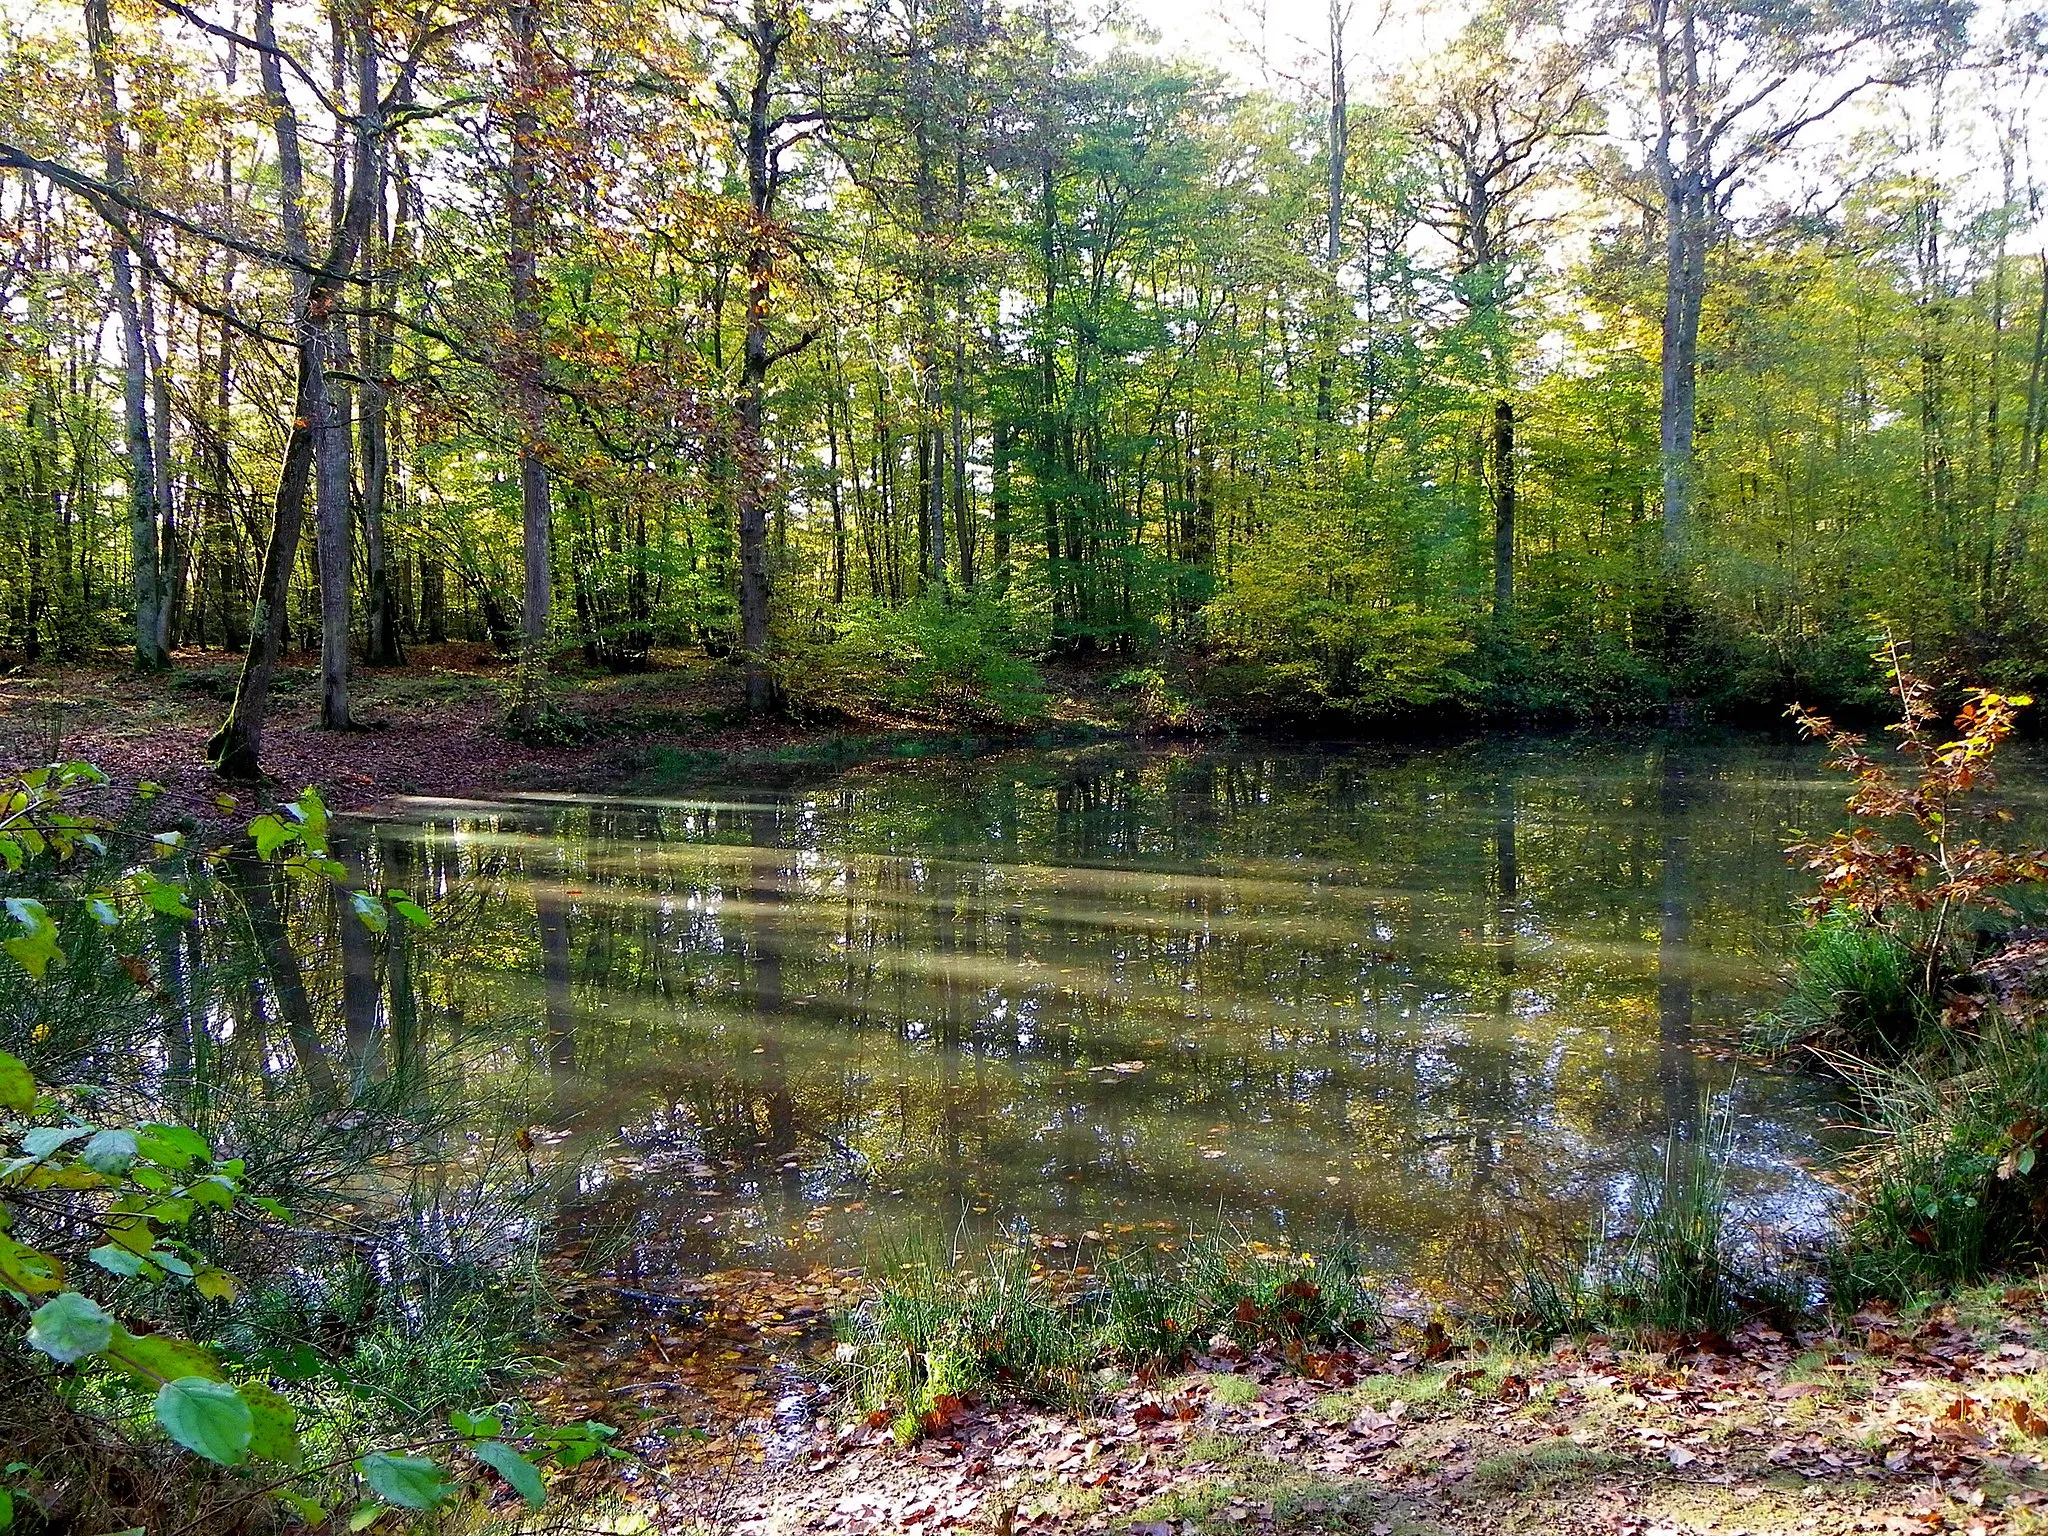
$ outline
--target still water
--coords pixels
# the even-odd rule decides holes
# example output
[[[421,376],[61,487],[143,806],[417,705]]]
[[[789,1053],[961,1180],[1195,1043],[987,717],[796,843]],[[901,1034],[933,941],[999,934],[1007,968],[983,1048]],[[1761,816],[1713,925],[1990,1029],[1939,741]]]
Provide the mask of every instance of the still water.
[[[1386,1270],[1428,1283],[1470,1284],[1522,1231],[1550,1235],[1623,1216],[1669,1136],[1692,1134],[1707,1099],[1728,1094],[1738,1134],[1733,1182],[1746,1217],[1799,1230],[1826,1219],[1829,1101],[1818,1082],[1741,1065],[1728,1053],[1782,958],[1799,881],[1782,856],[1788,828],[1833,826],[1843,799],[1807,749],[1759,737],[1570,735],[1337,751],[1126,745],[890,764],[800,791],[728,791],[636,800],[407,801],[353,834],[392,874],[437,898],[445,917],[408,957],[407,1029],[427,1051],[441,1040],[473,1064],[479,1117],[513,1106],[578,1173],[575,1217],[646,1269],[863,1259],[894,1233],[1028,1228],[1054,1249],[1115,1233],[1225,1224],[1281,1240],[1347,1225]]]

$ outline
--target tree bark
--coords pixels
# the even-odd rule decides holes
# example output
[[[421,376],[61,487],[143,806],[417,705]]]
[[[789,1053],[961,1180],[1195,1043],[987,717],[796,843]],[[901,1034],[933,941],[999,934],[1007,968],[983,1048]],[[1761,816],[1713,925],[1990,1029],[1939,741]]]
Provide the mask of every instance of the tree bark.
[[[352,614],[353,530],[350,502],[353,418],[351,391],[328,370],[353,371],[348,322],[339,315],[321,316],[322,342],[329,368],[322,371],[323,394],[314,420],[316,431],[315,513],[321,620],[322,727],[344,731],[354,727],[349,695],[350,627]],[[346,222],[351,178],[346,145],[337,141],[331,178],[332,226]],[[337,103],[346,99],[347,56],[354,51],[337,7],[332,13],[334,96]],[[365,35],[357,58],[359,111],[369,111],[375,103],[375,55]],[[359,152],[353,170],[355,179],[368,179],[368,168]]]
[[[319,277],[296,279],[301,290],[295,308],[297,364],[293,427],[288,435],[240,680],[227,718],[208,743],[207,759],[222,776],[246,781],[260,777],[261,738],[269,691],[284,639],[285,602],[301,539],[306,501],[316,456],[317,425],[324,421],[327,397],[325,369],[332,311],[364,237],[373,207],[371,177],[366,174],[371,146],[382,136],[381,108],[373,91],[364,101],[356,127],[357,168],[342,217],[319,264]],[[266,104],[272,113],[278,148],[285,249],[296,261],[312,264],[303,206],[303,169],[297,124],[275,50],[273,0],[259,0],[255,25]]]
[[[744,261],[747,306],[738,415],[737,512],[741,632],[745,701],[750,714],[765,714],[775,706],[776,690],[768,654],[771,593],[763,432],[766,380],[772,361],[770,324],[775,258],[772,225],[778,181],[775,162],[773,97],[781,50],[790,32],[766,0],[754,0],[747,40],[755,60],[748,98],[742,144],[751,216],[751,234]]]
[[[147,403],[146,348],[131,252],[132,229],[125,209],[111,204],[108,215],[112,226],[111,260],[116,310],[122,338],[123,421],[129,490],[135,662],[143,671],[157,670],[167,664],[160,638],[156,478]],[[126,142],[112,60],[113,39],[107,0],[84,0],[87,42],[96,84],[108,181],[123,188],[130,186]]]
[[[1343,250],[1344,193],[1348,154],[1348,100],[1344,48],[1345,7],[1342,0],[1330,0],[1328,9],[1330,88],[1328,135],[1326,262],[1329,288],[1325,338],[1317,375],[1317,422],[1327,425],[1334,421],[1334,394],[1343,302],[1339,273]],[[1315,451],[1321,457],[1320,440]]]
[[[395,323],[387,313],[364,319],[360,344],[365,379],[361,386],[360,431],[362,454],[362,517],[365,552],[367,638],[365,660],[373,666],[397,666],[403,661],[392,591],[385,531],[385,518],[390,482],[387,384],[394,349]],[[387,216],[388,156],[381,143],[374,158],[375,189],[371,231],[379,251],[379,265],[387,275],[376,289],[387,312],[396,301],[395,284],[389,275],[395,250],[403,247],[405,204],[401,194],[394,219]]]
[[[514,716],[522,723],[530,723],[542,707],[538,672],[545,667],[552,603],[552,512],[549,473],[540,453],[545,431],[545,398],[541,385],[540,325],[534,235],[540,214],[537,183],[538,97],[541,89],[536,50],[538,26],[534,5],[523,2],[512,7],[514,90],[507,202],[508,242],[506,256],[511,300],[524,554],[523,568],[522,665],[527,670]]]
[[[1494,571],[1493,618],[1504,622],[1513,612],[1516,501],[1515,416],[1512,398],[1502,396],[1495,404],[1492,438],[1492,466],[1494,517]]]

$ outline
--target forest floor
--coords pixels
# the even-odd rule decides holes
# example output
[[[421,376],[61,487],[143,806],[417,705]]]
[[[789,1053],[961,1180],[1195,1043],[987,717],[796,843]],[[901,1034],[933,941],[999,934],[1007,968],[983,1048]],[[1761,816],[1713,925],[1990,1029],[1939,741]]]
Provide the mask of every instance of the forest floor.
[[[2048,1527],[2048,1284],[1988,1288],[1915,1314],[1874,1307],[1825,1329],[1787,1333],[1754,1321],[1727,1338],[1672,1340],[1664,1350],[1625,1349],[1597,1338],[1530,1351],[1413,1330],[1375,1347],[1309,1357],[1306,1369],[1217,1342],[1188,1375],[1149,1381],[1107,1378],[1088,1413],[961,1401],[914,1445],[896,1445],[887,1428],[850,1418],[827,1378],[827,1315],[859,1286],[853,1275],[820,1271],[800,1281],[756,1272],[712,1275],[689,1286],[689,1312],[658,1321],[592,1289],[552,1394],[563,1411],[602,1413],[625,1428],[642,1461],[626,1465],[627,1497],[596,1528],[752,1536],[810,1530],[854,1536],[1100,1532],[1139,1536],[1269,1533],[1645,1536],[1860,1532],[2025,1536]]]
[[[352,701],[359,729],[339,732],[320,728],[316,657],[293,654],[278,673],[264,739],[265,792],[289,796],[311,783],[335,809],[364,809],[399,795],[478,797],[518,791],[680,788],[696,784],[792,782],[873,758],[971,749],[994,739],[911,718],[749,721],[740,708],[737,671],[698,655],[664,655],[654,670],[621,676],[563,668],[554,705],[577,726],[573,738],[553,743],[515,740],[502,729],[511,668],[485,646],[449,644],[416,648],[405,668],[355,670]],[[13,772],[60,758],[90,761],[121,785],[147,780],[163,786],[159,812],[225,827],[247,814],[249,794],[218,780],[203,763],[205,742],[227,713],[239,670],[238,658],[208,652],[180,654],[170,672],[154,677],[109,665],[40,666],[0,675],[0,772]],[[1052,697],[1046,716],[1030,725],[1031,739],[1087,738],[1131,729],[1129,711],[1106,699],[1091,673],[1049,675]],[[236,808],[219,803],[223,791],[238,793]]]

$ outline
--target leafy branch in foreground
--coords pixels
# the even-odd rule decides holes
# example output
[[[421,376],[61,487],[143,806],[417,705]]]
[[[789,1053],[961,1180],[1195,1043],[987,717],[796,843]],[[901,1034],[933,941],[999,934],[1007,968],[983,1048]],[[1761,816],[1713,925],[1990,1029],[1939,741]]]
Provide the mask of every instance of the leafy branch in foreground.
[[[1941,741],[1933,687],[1895,640],[1875,653],[1898,701],[1901,719],[1891,725],[1906,772],[1870,754],[1867,739],[1795,703],[1788,712],[1805,734],[1828,747],[1828,765],[1855,780],[1847,807],[1856,824],[1819,839],[1803,837],[1787,850],[1818,876],[1819,890],[1805,905],[1814,922],[1840,908],[1909,945],[1920,962],[1921,984],[1932,995],[1961,910],[2011,911],[1999,892],[2048,878],[2048,850],[2006,851],[1969,832],[1970,824],[2009,821],[2009,811],[1983,803],[1982,796],[1996,785],[1992,759],[2016,729],[2019,711],[2033,702],[2029,697],[1971,688],[1955,720],[1956,737]]]
[[[379,1450],[353,1445],[339,1461],[307,1467],[300,1435],[300,1409],[271,1384],[191,1338],[124,1321],[116,1298],[182,1289],[202,1306],[235,1302],[241,1283],[210,1258],[204,1239],[223,1222],[289,1223],[286,1207],[245,1188],[245,1161],[224,1156],[197,1130],[171,1122],[123,1123],[92,1115],[93,1091],[40,1085],[26,1062],[0,1051],[0,1289],[28,1319],[21,1341],[57,1365],[153,1394],[150,1416],[174,1443],[220,1467],[273,1464],[282,1474],[244,1497],[277,1497],[312,1525],[328,1518],[321,1475],[350,1465],[367,1493],[350,1526],[361,1530],[386,1509],[430,1510],[469,1486],[487,1470],[535,1508],[545,1500],[544,1466],[571,1467],[610,1450],[608,1425],[528,1423],[503,1407],[453,1415],[443,1445],[466,1447],[475,1467],[463,1478],[411,1441]],[[136,916],[179,921],[195,918],[194,879],[228,853],[188,854],[181,833],[143,836],[79,809],[77,796],[107,780],[89,764],[68,762],[24,775],[0,797],[0,861],[10,876],[28,879],[56,868],[73,903],[103,928],[116,929]],[[381,933],[393,920],[425,928],[431,917],[402,892],[357,890],[328,848],[328,812],[310,788],[279,814],[260,814],[247,825],[257,856],[338,884],[355,919]],[[56,916],[35,896],[9,895],[5,907],[20,931],[4,943],[7,956],[37,984],[64,958]],[[124,839],[140,850],[122,858],[109,846]]]

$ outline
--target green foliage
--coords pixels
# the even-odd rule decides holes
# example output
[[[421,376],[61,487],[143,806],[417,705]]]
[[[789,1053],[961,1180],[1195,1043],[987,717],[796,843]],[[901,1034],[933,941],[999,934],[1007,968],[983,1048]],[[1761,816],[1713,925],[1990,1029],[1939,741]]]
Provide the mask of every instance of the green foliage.
[[[940,1425],[950,1405],[969,1393],[996,1392],[1077,1409],[1091,1400],[1090,1372],[1098,1368],[1177,1369],[1219,1333],[1247,1347],[1270,1343],[1287,1355],[1362,1339],[1378,1331],[1382,1319],[1353,1244],[1335,1240],[1299,1256],[1224,1237],[1194,1237],[1168,1250],[1104,1255],[1092,1271],[1049,1272],[1034,1259],[1028,1242],[990,1247],[971,1271],[956,1270],[941,1252],[917,1248],[874,1264],[862,1303],[839,1319],[838,1367],[857,1411],[886,1417],[903,1439]]]
[[[430,1508],[489,1473],[510,1483],[531,1506],[544,1499],[542,1468],[613,1454],[605,1425],[546,1425],[509,1413],[477,1416],[451,1438],[476,1447],[473,1473],[452,1476],[443,1457],[403,1454],[430,1432],[422,1420],[483,1397],[513,1354],[501,1316],[482,1305],[480,1284],[466,1309],[451,1278],[449,1300],[407,1338],[359,1340],[351,1363],[301,1348],[286,1359],[248,1342],[242,1283],[221,1254],[256,1255],[291,1215],[275,1198],[253,1192],[248,1158],[223,1155],[210,1135],[172,1119],[111,1122],[93,1110],[103,1096],[90,1088],[44,1089],[24,1061],[0,1051],[0,1282],[30,1314],[18,1342],[64,1367],[76,1390],[126,1418],[133,1394],[148,1393],[146,1414],[170,1442],[206,1462],[229,1468],[254,1459],[285,1469],[278,1494],[318,1524],[335,1474],[305,1461],[309,1437],[331,1462],[338,1443],[375,1496],[404,1509]],[[46,901],[11,897],[9,909],[41,951],[10,950],[38,999],[56,995],[75,962],[129,922],[176,925],[189,920],[214,857],[194,858],[172,834],[144,839],[71,810],[67,794],[100,778],[79,772],[23,784],[9,829],[23,851],[14,878],[40,880]],[[258,816],[249,831],[257,856],[334,884],[345,919],[378,933],[430,924],[429,914],[402,893],[354,890],[329,850],[326,808],[310,790],[279,815]],[[339,1152],[367,1162],[379,1155],[376,1127],[352,1154],[322,1112],[303,1146],[257,1145],[272,1189]],[[138,991],[140,966],[96,967],[81,996]],[[375,1112],[378,1088],[357,1094],[358,1116]],[[396,1434],[401,1446],[362,1454],[363,1444]],[[375,1414],[359,1411],[368,1394],[381,1394]],[[297,1401],[262,1377],[290,1383]],[[52,911],[89,918],[75,925]]]
[[[254,1433],[255,1418],[251,1406],[231,1386],[194,1375],[169,1381],[160,1388],[155,1403],[155,1417],[172,1439],[193,1452],[221,1465],[234,1465],[246,1458]]]
[[[835,617],[831,638],[816,649],[793,646],[780,670],[784,691],[798,706],[858,712],[878,707],[940,722],[1014,724],[1041,714],[1046,702],[1039,672],[1026,655],[1010,606],[985,594],[929,588],[900,607],[871,601],[850,604]]]
[[[2048,1035],[1993,1015],[1983,1020],[1973,1037],[1952,1039],[1892,1066],[1853,1064],[1849,1068],[1875,1142],[1854,1164],[1855,1194],[1835,1261],[1836,1295],[1847,1305],[1873,1294],[1903,1301],[1924,1290],[1942,1290],[2008,1269],[2021,1270],[2048,1255],[2048,1157]]]
[[[1368,720],[1471,700],[1478,686],[1460,667],[1474,647],[1453,618],[1401,597],[1401,583],[1389,551],[1351,522],[1317,512],[1285,515],[1234,565],[1224,590],[1208,610],[1211,640],[1230,667],[1219,671],[1216,681],[1226,694],[1261,715],[1307,719],[1331,716]]]
[[[1810,1045],[1875,1058],[1895,1058],[1911,1047],[1933,1020],[1931,1006],[1922,988],[1923,969],[1910,944],[1890,929],[1874,924],[1855,912],[1837,908],[1801,932],[1794,955],[1788,993],[1758,1017],[1752,1034],[1759,1047],[1772,1053]]]

